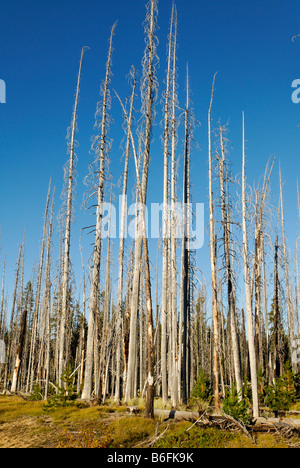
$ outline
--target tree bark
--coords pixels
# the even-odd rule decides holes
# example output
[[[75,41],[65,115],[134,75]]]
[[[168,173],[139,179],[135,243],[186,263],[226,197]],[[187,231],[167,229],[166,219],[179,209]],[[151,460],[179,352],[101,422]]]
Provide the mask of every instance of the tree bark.
[[[65,362],[66,327],[68,308],[69,280],[70,270],[70,255],[71,233],[72,208],[73,204],[73,194],[75,162],[75,138],[77,123],[77,113],[79,98],[81,76],[83,59],[86,47],[82,47],[78,76],[74,108],[71,126],[71,132],[69,146],[69,150],[70,154],[68,171],[66,174],[67,196],[64,235],[64,246],[62,272],[62,293],[61,314],[60,325],[59,348],[59,360],[58,364],[59,382],[62,385],[61,377],[64,370]]]
[[[12,382],[11,392],[14,393],[17,391],[17,387],[20,368],[22,360],[24,347],[26,331],[27,321],[27,311],[24,311],[23,314],[20,329],[19,345],[18,346],[16,358],[15,365]]]
[[[213,81],[210,105],[208,115],[208,148],[209,170],[209,203],[210,219],[209,223],[210,229],[210,249],[211,271],[212,299],[213,321],[213,375],[214,397],[214,404],[217,409],[220,407],[219,394],[219,324],[217,284],[217,269],[216,246],[215,237],[214,214],[214,207],[212,183],[212,155],[211,132],[211,115],[214,93],[215,79],[216,75],[215,74]]]
[[[107,138],[107,124],[108,116],[107,111],[109,103],[109,88],[112,58],[112,41],[116,26],[116,22],[111,29],[110,41],[108,57],[106,65],[106,74],[103,91],[103,98],[101,112],[100,135],[95,138],[93,146],[99,159],[100,166],[97,184],[97,204],[96,227],[91,279],[88,332],[86,350],[86,360],[84,384],[82,395],[82,399],[87,400],[91,399],[93,383],[92,380],[94,360],[95,322],[99,304],[100,267],[101,263],[102,227],[103,206],[104,198],[105,163]]]
[[[242,175],[242,217],[243,239],[243,249],[244,271],[244,277],[246,301],[246,307],[247,325],[248,337],[249,355],[250,363],[251,381],[253,404],[253,414],[254,418],[258,418],[259,416],[258,384],[257,378],[256,357],[254,339],[253,323],[252,302],[251,283],[249,263],[248,237],[247,230],[246,198],[245,161],[245,137],[244,114],[243,115],[243,152]]]

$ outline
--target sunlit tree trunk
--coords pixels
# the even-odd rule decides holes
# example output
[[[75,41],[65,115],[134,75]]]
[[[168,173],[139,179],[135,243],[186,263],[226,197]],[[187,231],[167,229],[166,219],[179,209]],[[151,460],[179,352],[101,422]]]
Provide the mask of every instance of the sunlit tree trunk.
[[[248,238],[247,227],[246,189],[245,166],[245,137],[244,114],[243,115],[243,151],[242,174],[242,219],[243,243],[244,278],[246,302],[247,328],[248,334],[249,357],[250,361],[251,385],[252,389],[253,409],[253,414],[254,418],[259,418],[259,413],[258,388],[256,361],[256,357],[254,339],[253,320],[252,301],[251,284],[249,260]]]
[[[234,291],[234,279],[232,269],[229,226],[228,211],[228,206],[226,206],[226,196],[224,179],[225,181],[225,170],[224,166],[225,162],[225,149],[223,135],[223,129],[220,125],[220,134],[221,156],[219,159],[219,173],[220,179],[221,201],[223,236],[225,259],[226,278],[230,324],[233,359],[233,364],[236,384],[238,393],[242,396],[242,384],[241,371],[240,356],[237,325],[236,299]]]
[[[209,210],[210,214],[209,218],[210,238],[210,252],[211,274],[212,296],[213,326],[214,324],[213,333],[213,373],[214,395],[214,404],[217,410],[220,406],[219,397],[219,369],[220,365],[219,358],[219,325],[218,302],[217,271],[216,245],[215,238],[214,206],[212,182],[213,177],[212,172],[212,154],[211,131],[211,114],[214,94],[215,78],[214,78],[212,88],[211,98],[208,116],[208,148],[209,170]]]
[[[178,329],[177,306],[177,270],[176,247],[176,144],[177,140],[176,123],[176,108],[177,104],[176,81],[176,59],[177,37],[177,12],[174,4],[172,13],[174,24],[173,43],[172,78],[171,118],[171,191],[170,195],[171,201],[171,227],[170,231],[171,241],[171,312],[172,334],[172,390],[171,394],[173,407],[175,408],[179,404],[180,394],[180,378],[179,357],[180,351],[178,348]]]
[[[35,305],[33,315],[33,320],[31,341],[28,371],[26,391],[32,391],[34,380],[34,375],[36,352],[36,348],[37,332],[39,316],[40,308],[40,304],[42,285],[42,280],[44,264],[44,257],[46,245],[47,235],[47,231],[48,215],[50,199],[51,185],[51,179],[49,185],[44,218],[44,223],[41,249],[38,270],[37,285],[36,290]]]
[[[82,399],[90,400],[92,394],[93,386],[92,377],[93,373],[94,353],[95,325],[95,320],[99,304],[100,267],[101,261],[102,227],[103,206],[104,198],[105,165],[107,138],[107,129],[109,98],[110,98],[109,88],[112,60],[112,42],[116,24],[114,24],[111,31],[108,57],[106,65],[106,75],[103,88],[103,98],[101,106],[101,113],[100,132],[99,136],[95,138],[93,146],[96,152],[97,157],[96,162],[99,158],[100,169],[99,170],[97,190],[97,204],[96,225],[95,240],[91,273],[91,285],[89,311],[88,334],[87,338],[84,386],[82,394]]]
[[[146,412],[149,417],[153,417],[154,378],[153,347],[153,328],[152,305],[150,275],[148,248],[148,243],[144,215],[144,210],[142,216],[141,236],[136,239],[135,267],[133,280],[132,303],[130,321],[130,331],[128,364],[127,381],[125,399],[127,401],[134,396],[134,392],[136,353],[136,336],[139,281],[140,274],[139,270],[142,257],[142,247],[144,247],[145,277],[146,305],[148,342],[147,357],[147,405]],[[147,6],[147,13],[145,30],[147,39],[147,45],[143,61],[142,98],[142,112],[145,118],[145,125],[142,137],[142,152],[143,164],[142,183],[139,182],[139,165],[135,155],[135,160],[138,186],[140,186],[140,191],[139,198],[144,208],[146,201],[148,181],[152,125],[154,117],[154,105],[156,98],[156,89],[155,66],[156,51],[155,34],[157,10],[157,0],[151,0]]]
[[[131,72],[133,83],[130,105],[130,109],[128,119],[126,115],[127,127],[126,147],[125,154],[125,163],[123,180],[122,199],[120,226],[119,262],[118,292],[117,303],[117,340],[116,363],[117,367],[116,371],[115,400],[118,404],[120,400],[121,394],[120,392],[121,388],[120,382],[121,376],[121,365],[122,331],[123,319],[122,315],[123,289],[124,261],[125,233],[125,226],[126,204],[127,195],[128,175],[129,161],[132,130],[133,109],[136,85],[135,71],[133,68]]]
[[[21,364],[21,362],[23,355],[25,339],[26,330],[27,322],[27,311],[24,311],[23,314],[21,323],[20,332],[19,343],[16,356],[15,366],[13,374],[11,392],[14,393],[17,391],[18,378]]]
[[[75,137],[77,126],[77,113],[79,98],[81,75],[83,59],[86,47],[82,48],[79,69],[77,84],[75,101],[70,132],[69,150],[70,156],[65,174],[66,192],[66,206],[64,234],[64,243],[62,273],[62,292],[61,315],[60,324],[59,347],[59,357],[58,368],[60,385],[62,385],[61,378],[65,364],[65,357],[66,325],[68,309],[69,280],[70,270],[70,255],[71,233],[72,208],[73,204],[74,173],[76,161],[75,148]]]
[[[289,337],[289,342],[292,358],[292,367],[294,372],[297,372],[298,368],[298,364],[293,358],[294,354],[293,349],[295,341],[294,316],[293,306],[291,294],[290,277],[287,251],[285,233],[284,209],[283,202],[282,183],[281,170],[280,173],[280,195],[281,217],[282,239],[283,252],[284,266],[286,293],[287,307],[288,315]]]

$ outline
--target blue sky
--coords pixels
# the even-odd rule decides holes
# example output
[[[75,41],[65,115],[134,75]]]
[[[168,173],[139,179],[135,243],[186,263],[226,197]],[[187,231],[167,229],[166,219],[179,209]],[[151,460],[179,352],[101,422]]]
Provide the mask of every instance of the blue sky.
[[[139,69],[144,49],[144,35],[142,23],[145,16],[145,2],[141,0],[122,1],[118,0],[54,0],[50,1],[30,0],[1,0],[0,6],[0,79],[6,80],[7,102],[0,105],[0,214],[1,238],[0,269],[6,254],[7,260],[7,289],[12,293],[12,283],[19,243],[26,231],[26,281],[30,278],[32,268],[38,260],[45,201],[50,176],[56,189],[56,213],[60,206],[60,195],[63,183],[63,166],[67,160],[66,131],[70,125],[81,46],[90,46],[84,61],[78,117],[78,149],[76,221],[73,227],[72,254],[74,265],[78,265],[78,237],[82,227],[93,223],[93,218],[84,214],[80,207],[84,190],[83,180],[93,159],[89,152],[100,85],[103,80],[110,28],[118,20],[114,44],[112,88],[124,99],[129,95],[130,89],[126,77],[132,64]],[[300,166],[300,104],[296,105],[291,100],[293,80],[300,78],[300,38],[293,43],[291,37],[300,32],[300,4],[295,0],[177,0],[178,20],[178,72],[180,105],[184,105],[186,63],[189,62],[190,80],[194,112],[201,125],[194,134],[200,149],[194,149],[192,178],[194,200],[207,204],[207,113],[210,97],[212,77],[218,70],[213,114],[214,124],[228,122],[230,131],[232,170],[236,175],[241,169],[241,114],[245,110],[247,147],[247,173],[249,184],[260,179],[269,157],[276,155],[278,159],[272,179],[272,189],[275,197],[278,189],[278,165],[280,160],[283,178],[286,182],[284,194],[287,234],[290,248],[294,249],[295,241],[299,233],[297,213],[296,185]],[[160,142],[162,111],[158,104],[157,124],[154,130],[149,183],[149,201],[161,202],[163,162]],[[158,72],[160,98],[164,88],[163,82],[166,65],[166,44],[172,0],[160,0],[159,5],[158,28],[160,66]],[[111,171],[116,185],[122,173],[120,144],[123,137],[120,127],[122,117],[118,101],[113,97],[111,114],[114,120],[110,134],[114,141],[111,153]],[[207,238],[205,245],[198,253],[200,269],[207,270],[208,257]],[[179,159],[182,146],[180,141],[177,149]],[[88,246],[84,253],[86,259],[90,253]],[[87,246],[93,241],[91,237],[85,240]],[[54,256],[58,247],[55,239]],[[131,178],[135,172],[131,165]],[[155,250],[151,260],[155,262]]]

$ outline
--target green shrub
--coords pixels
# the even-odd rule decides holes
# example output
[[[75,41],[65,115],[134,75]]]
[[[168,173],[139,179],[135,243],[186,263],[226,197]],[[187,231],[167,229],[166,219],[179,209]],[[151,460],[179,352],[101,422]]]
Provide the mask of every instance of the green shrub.
[[[63,387],[58,387],[57,393],[54,393],[48,397],[47,404],[46,402],[44,406],[44,410],[48,411],[58,407],[62,407],[73,406],[78,396],[76,392],[76,386],[73,381],[72,372],[68,365],[63,373],[61,379],[63,383]]]
[[[251,420],[251,417],[249,413],[249,401],[247,398],[243,398],[240,392],[238,392],[236,386],[235,386],[226,392],[226,396],[223,402],[223,409],[224,413],[245,424],[249,424]]]
[[[29,398],[32,401],[39,401],[43,399],[41,387],[40,389],[39,385],[36,385],[34,386]]]
[[[198,377],[194,386],[191,393],[191,400],[193,404],[199,400],[204,400],[210,402],[211,402],[212,398],[212,390],[210,382],[207,376],[203,370],[201,369],[199,373]]]
[[[268,407],[276,413],[279,411],[288,411],[291,407],[296,401],[297,392],[296,387],[296,379],[294,374],[292,371],[289,363],[287,363],[285,367],[285,371],[282,376],[278,378],[274,385],[268,386],[266,390],[266,394],[265,403]]]

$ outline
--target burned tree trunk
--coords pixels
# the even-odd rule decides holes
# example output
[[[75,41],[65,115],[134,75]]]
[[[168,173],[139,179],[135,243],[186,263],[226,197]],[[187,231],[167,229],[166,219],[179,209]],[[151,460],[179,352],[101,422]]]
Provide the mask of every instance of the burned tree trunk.
[[[27,309],[23,312],[20,329],[19,345],[18,345],[16,358],[15,365],[12,382],[11,392],[13,393],[17,391],[17,387],[20,368],[22,360],[24,348],[26,332],[27,322]]]

